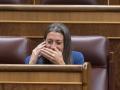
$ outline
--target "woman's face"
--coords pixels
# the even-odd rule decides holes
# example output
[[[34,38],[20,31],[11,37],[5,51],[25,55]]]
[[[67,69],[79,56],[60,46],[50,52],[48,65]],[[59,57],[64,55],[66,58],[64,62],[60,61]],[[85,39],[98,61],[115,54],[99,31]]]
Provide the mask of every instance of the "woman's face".
[[[63,52],[64,44],[64,38],[62,34],[58,32],[50,32],[47,34],[46,41],[46,47],[51,49],[54,50],[56,48],[62,52]]]

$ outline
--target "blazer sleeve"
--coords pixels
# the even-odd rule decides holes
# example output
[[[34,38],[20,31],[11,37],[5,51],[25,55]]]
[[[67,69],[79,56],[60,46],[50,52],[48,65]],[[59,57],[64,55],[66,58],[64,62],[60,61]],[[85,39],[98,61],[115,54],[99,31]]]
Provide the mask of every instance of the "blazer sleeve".
[[[83,64],[84,62],[84,57],[82,53],[77,51],[72,51],[72,63],[75,64]]]
[[[30,56],[27,56],[24,61],[25,64],[29,64],[30,58]]]
[[[29,63],[31,56],[27,56],[24,61],[25,64],[29,64]],[[43,64],[43,62],[42,58],[38,58],[37,62],[35,63],[38,64]]]

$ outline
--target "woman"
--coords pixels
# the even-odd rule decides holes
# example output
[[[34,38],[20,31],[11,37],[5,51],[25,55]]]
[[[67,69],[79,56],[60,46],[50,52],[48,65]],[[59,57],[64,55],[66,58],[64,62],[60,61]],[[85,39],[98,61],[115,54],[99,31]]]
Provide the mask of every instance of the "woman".
[[[81,64],[85,61],[84,60],[82,53],[74,51],[71,52],[71,36],[67,27],[63,24],[58,23],[54,23],[50,25],[45,33],[44,38],[44,42],[40,43],[32,52],[32,55],[26,58],[25,63],[28,64],[57,64],[61,65],[68,64]]]

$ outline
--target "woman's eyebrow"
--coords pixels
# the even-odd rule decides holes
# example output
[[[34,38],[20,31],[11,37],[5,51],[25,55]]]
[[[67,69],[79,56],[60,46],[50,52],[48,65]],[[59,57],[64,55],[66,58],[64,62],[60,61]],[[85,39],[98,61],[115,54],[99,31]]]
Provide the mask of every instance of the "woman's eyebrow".
[[[63,40],[57,40],[55,41],[63,42]]]

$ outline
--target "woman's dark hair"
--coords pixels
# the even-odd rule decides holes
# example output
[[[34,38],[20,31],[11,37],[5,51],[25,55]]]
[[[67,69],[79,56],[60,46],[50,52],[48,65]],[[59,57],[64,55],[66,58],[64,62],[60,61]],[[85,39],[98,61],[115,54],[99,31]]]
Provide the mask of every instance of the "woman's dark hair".
[[[70,59],[71,55],[71,36],[69,30],[64,24],[60,23],[52,23],[54,24],[50,24],[48,27],[48,28],[45,33],[44,38],[45,40],[49,32],[57,32],[62,34],[64,38],[64,43],[63,56],[64,61],[66,64],[70,64],[71,62],[71,57]]]

